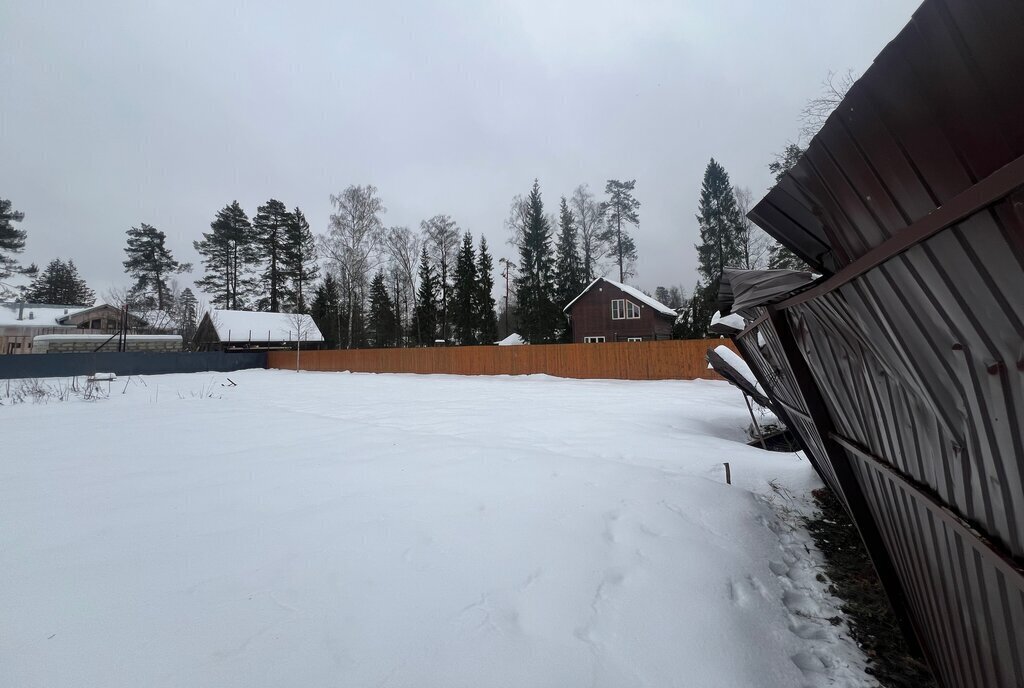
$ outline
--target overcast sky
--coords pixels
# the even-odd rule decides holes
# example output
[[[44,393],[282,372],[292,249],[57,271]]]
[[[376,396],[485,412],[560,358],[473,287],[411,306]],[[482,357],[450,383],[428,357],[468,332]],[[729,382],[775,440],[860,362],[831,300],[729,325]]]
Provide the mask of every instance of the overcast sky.
[[[331,195],[352,184],[375,184],[388,208],[384,224],[417,227],[421,219],[446,212],[477,237],[483,232],[498,255],[512,255],[504,226],[512,196],[525,193],[537,176],[549,212],[581,182],[601,193],[607,178],[637,179],[636,196],[641,202],[636,285],[643,288],[696,282],[696,207],[703,170],[712,155],[759,200],[772,182],[766,165],[797,133],[800,107],[818,92],[828,70],[861,72],[910,18],[918,0],[777,0],[720,0],[532,2],[182,2],[60,2],[7,0],[0,6],[0,194],[24,212],[29,238],[24,262],[72,257],[96,291],[128,283],[121,266],[126,229],[145,221],[165,231],[178,259],[199,263],[192,245],[222,206],[237,198],[250,215],[270,197],[303,208],[315,232],[326,229]]]

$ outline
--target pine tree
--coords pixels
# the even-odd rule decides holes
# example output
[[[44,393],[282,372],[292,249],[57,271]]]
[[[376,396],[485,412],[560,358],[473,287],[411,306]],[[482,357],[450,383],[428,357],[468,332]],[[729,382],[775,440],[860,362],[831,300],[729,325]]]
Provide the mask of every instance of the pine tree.
[[[669,305],[670,298],[670,292],[666,287],[662,286],[657,286],[653,297],[662,304]]]
[[[635,242],[628,233],[628,225],[638,226],[638,211],[641,203],[632,196],[635,186],[635,179],[625,182],[617,180],[608,180],[605,191],[610,198],[601,205],[606,221],[606,227],[602,238],[609,247],[608,256],[616,260],[619,271],[619,281],[624,283],[626,278],[631,275],[631,264],[638,257]]]
[[[555,266],[555,304],[559,309],[563,308],[581,293],[586,284],[584,283],[583,266],[579,255],[575,217],[569,208],[566,198],[562,196],[560,209],[559,226]],[[563,332],[568,333],[568,327]]]
[[[391,347],[395,345],[395,329],[396,315],[394,305],[389,294],[383,271],[379,270],[375,275],[370,285],[369,310],[369,335],[372,345],[377,348]]]
[[[250,289],[249,269],[258,262],[255,239],[248,217],[236,200],[218,212],[210,226],[212,231],[203,235],[203,240],[194,242],[194,248],[202,256],[205,269],[204,277],[196,281],[195,285],[214,296],[213,302],[222,308],[236,310],[245,308],[247,295]]]
[[[340,315],[341,308],[339,287],[333,274],[327,273],[323,280],[317,285],[310,309],[312,317],[323,335],[325,348],[338,349],[342,338],[343,327]]]
[[[133,295],[138,302],[160,310],[169,309],[168,294],[168,276],[190,271],[193,266],[175,260],[171,251],[166,247],[166,234],[150,225],[143,223],[138,228],[133,227],[127,231],[127,243],[124,250],[127,257],[123,264],[127,274],[136,280],[132,288]]]
[[[0,280],[5,279],[20,271],[17,260],[12,255],[21,253],[24,249],[27,234],[25,230],[16,229],[12,224],[21,222],[24,218],[24,213],[13,210],[11,201],[0,197]],[[4,291],[2,285],[0,285],[0,291]]]
[[[287,235],[288,229],[293,220],[284,203],[275,199],[271,199],[264,204],[259,206],[252,222],[253,238],[264,266],[259,278],[262,294],[256,301],[256,309],[280,313],[286,296],[287,282],[288,250]]]
[[[95,301],[95,294],[79,275],[72,259],[66,262],[54,258],[33,280],[25,294],[25,298],[28,302],[66,305],[91,306]]]
[[[300,208],[296,207],[290,215],[285,238],[285,272],[291,284],[288,293],[289,304],[294,312],[303,313],[307,311],[309,286],[319,276],[318,257],[315,237],[311,231],[309,224]]]
[[[488,251],[487,244],[485,237],[481,236],[479,251],[477,255],[477,280],[474,294],[473,311],[476,323],[479,344],[492,344],[498,340],[498,329],[493,292],[494,285],[493,270],[493,260]]]
[[[460,345],[470,345],[478,343],[477,336],[477,319],[474,308],[478,286],[477,275],[476,254],[471,233],[467,231],[463,237],[461,248],[457,256],[453,277],[452,318],[453,334]]]
[[[520,248],[519,274],[515,278],[518,315],[522,336],[531,343],[553,342],[560,319],[557,307],[552,300],[554,293],[553,274],[553,259],[551,245],[551,229],[544,212],[538,181],[535,180],[524,210],[525,216]]]
[[[422,248],[419,271],[419,285],[413,319],[412,334],[418,344],[428,346],[432,345],[436,336],[438,315],[437,306],[437,297],[434,273],[425,247]]]

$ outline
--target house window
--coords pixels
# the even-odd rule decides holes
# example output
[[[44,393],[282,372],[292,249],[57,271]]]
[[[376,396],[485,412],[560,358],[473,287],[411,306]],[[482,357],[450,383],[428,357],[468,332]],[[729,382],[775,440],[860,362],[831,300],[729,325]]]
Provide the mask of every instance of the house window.
[[[626,342],[639,342],[643,341],[642,337],[628,337]]]
[[[584,343],[604,343],[607,339],[603,336],[588,336],[584,338]]]
[[[640,308],[631,301],[623,299],[616,299],[611,301],[612,320],[631,319],[640,319]]]

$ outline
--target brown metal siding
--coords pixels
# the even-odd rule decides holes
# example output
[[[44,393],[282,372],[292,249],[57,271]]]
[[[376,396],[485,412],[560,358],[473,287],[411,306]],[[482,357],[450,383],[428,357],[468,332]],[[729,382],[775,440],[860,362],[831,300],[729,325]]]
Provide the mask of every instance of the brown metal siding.
[[[806,293],[760,311],[759,323],[737,339],[739,346],[772,397],[782,403],[825,480],[844,498],[879,569],[893,571],[893,580],[883,580],[898,611],[911,623],[943,686],[1024,686],[1024,371],[1024,86],[1024,4],[1007,0],[928,0],[847,96],[794,169],[751,213],[752,219],[832,277]],[[794,373],[794,362],[807,369],[806,380]]]
[[[647,340],[657,337],[667,338],[671,336],[672,320],[667,316],[663,316],[649,306],[626,294],[616,287],[606,282],[599,282],[577,300],[570,309],[573,343],[583,343],[585,337],[604,336],[607,342],[623,341],[629,337],[642,337]],[[612,319],[611,302],[615,299],[627,299],[640,307],[640,319]]]

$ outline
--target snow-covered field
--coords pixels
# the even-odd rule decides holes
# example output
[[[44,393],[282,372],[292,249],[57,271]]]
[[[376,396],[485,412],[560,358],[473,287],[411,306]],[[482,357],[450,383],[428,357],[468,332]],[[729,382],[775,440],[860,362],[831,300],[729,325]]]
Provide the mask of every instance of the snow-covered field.
[[[801,496],[819,483],[800,455],[765,452],[742,444],[746,412],[738,392],[723,382],[578,381],[544,377],[467,377],[249,371],[121,379],[108,399],[0,406],[0,686],[231,686],[538,687],[609,686],[771,687],[873,685],[851,640],[816,575],[817,553],[788,510],[804,508]],[[733,486],[725,485],[723,460],[732,465]]]

